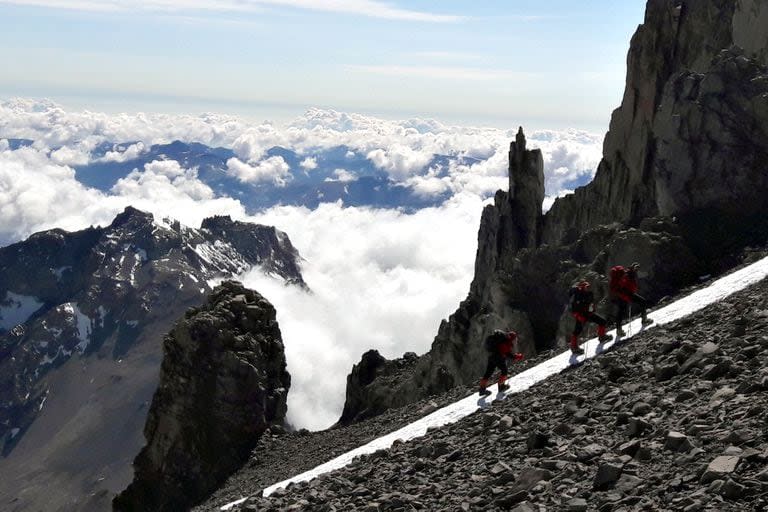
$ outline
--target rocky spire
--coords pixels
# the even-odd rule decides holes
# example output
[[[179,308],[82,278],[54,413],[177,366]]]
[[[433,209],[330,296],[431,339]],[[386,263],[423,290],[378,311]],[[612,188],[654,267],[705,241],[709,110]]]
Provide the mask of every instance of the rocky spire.
[[[186,510],[213,490],[243,462],[262,434],[272,424],[282,425],[287,410],[286,401],[290,380],[286,367],[283,345],[273,306],[259,294],[233,281],[225,281],[213,291],[205,305],[200,308],[191,308],[164,340],[164,354],[159,385],[152,402],[144,432],[148,443],[134,462],[135,474],[133,483],[113,501],[114,509],[120,511],[157,511]]]
[[[517,248],[532,248],[537,246],[538,227],[542,213],[542,204],[544,197],[544,185],[543,158],[540,150],[526,150],[526,139],[522,127],[519,128],[515,141],[510,143],[509,160],[509,196],[512,207],[513,218],[517,229]]]

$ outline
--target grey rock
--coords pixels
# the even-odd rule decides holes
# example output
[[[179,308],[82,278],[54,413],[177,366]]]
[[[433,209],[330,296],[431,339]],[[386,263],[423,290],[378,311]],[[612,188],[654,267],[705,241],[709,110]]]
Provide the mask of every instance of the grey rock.
[[[244,461],[262,433],[272,424],[281,424],[285,419],[287,391],[290,386],[290,376],[287,372],[283,346],[274,308],[263,297],[233,281],[226,281],[215,289],[204,306],[194,309],[177,323],[164,342],[164,354],[159,385],[152,402],[145,428],[146,445],[136,458],[134,482],[114,500],[114,510],[163,510],[188,507],[211,492]]]
[[[746,487],[730,478],[727,478],[720,491],[726,498],[731,499],[736,499],[743,498],[745,494]]]
[[[577,512],[586,512],[588,509],[588,504],[586,500],[582,498],[572,498],[566,502],[566,507],[568,511]]]
[[[623,466],[619,464],[607,463],[601,463],[599,466],[593,482],[593,489],[598,490],[606,490],[611,488],[618,481],[622,474]]]
[[[670,431],[666,437],[664,447],[669,450],[677,452],[687,453],[694,447],[687,436],[681,433],[673,431]]]
[[[704,484],[723,479],[734,472],[741,459],[737,456],[719,456],[710,462],[705,471],[701,477],[700,482]]]

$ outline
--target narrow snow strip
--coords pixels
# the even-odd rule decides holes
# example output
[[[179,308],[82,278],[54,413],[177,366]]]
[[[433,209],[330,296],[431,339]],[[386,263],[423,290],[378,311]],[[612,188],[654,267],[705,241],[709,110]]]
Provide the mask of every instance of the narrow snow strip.
[[[263,495],[268,496],[276,490],[285,487],[289,484],[310,480],[320,475],[343,467],[351,463],[355,457],[388,448],[397,440],[407,441],[425,435],[428,429],[453,423],[472,413],[488,403],[474,394],[455,403],[445,407],[398,430],[359,447],[313,469],[271,486],[264,490]],[[710,285],[653,312],[648,316],[654,320],[652,327],[672,322],[695,312],[763,279],[768,276],[768,257],[718,280]],[[580,363],[610,348],[614,342],[599,344],[596,337],[584,343],[585,356],[575,357],[568,351],[556,356],[509,379],[510,390],[507,395],[520,392],[576,363]],[[627,335],[621,341],[625,341],[642,330],[638,319],[624,326]],[[220,510],[229,510],[236,505],[244,502],[246,498],[223,506]]]

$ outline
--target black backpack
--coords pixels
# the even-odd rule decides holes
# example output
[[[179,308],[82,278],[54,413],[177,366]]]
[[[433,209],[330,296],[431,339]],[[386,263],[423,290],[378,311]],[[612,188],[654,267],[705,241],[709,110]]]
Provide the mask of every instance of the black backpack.
[[[493,352],[497,351],[498,347],[501,343],[505,342],[507,338],[507,334],[503,331],[499,330],[495,330],[492,334],[487,337],[485,341],[485,349],[489,352]]]

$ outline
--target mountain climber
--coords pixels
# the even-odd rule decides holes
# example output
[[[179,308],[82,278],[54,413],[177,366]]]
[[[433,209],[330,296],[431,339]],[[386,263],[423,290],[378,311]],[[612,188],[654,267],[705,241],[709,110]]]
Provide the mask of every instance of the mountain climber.
[[[622,328],[622,322],[628,315],[630,304],[635,304],[640,308],[641,322],[644,327],[654,322],[647,317],[647,300],[637,293],[638,287],[637,273],[640,267],[639,263],[634,262],[628,268],[618,265],[610,268],[609,286],[611,301],[614,305],[615,312],[615,316],[614,320],[617,328],[617,336],[623,336],[626,334]]]
[[[606,333],[607,320],[595,312],[594,295],[590,288],[590,283],[586,281],[582,281],[570,289],[569,294],[571,298],[571,314],[575,320],[575,325],[570,338],[570,347],[573,354],[578,355],[584,354],[584,350],[578,346],[578,339],[583,330],[585,324],[589,321],[598,325],[597,334],[600,342],[610,341],[613,337]]]
[[[508,374],[506,359],[509,358],[519,361],[523,359],[523,354],[517,352],[513,352],[517,347],[518,336],[516,332],[512,331],[505,332],[497,329],[488,336],[485,341],[485,347],[488,354],[488,360],[486,370],[483,377],[480,381],[479,388],[479,392],[480,396],[486,396],[492,394],[487,389],[488,381],[497,367],[501,373],[498,380],[498,389],[500,392],[509,389],[509,385],[505,384]]]

